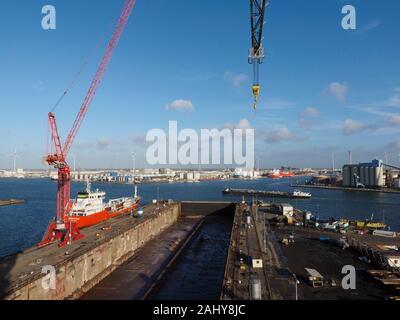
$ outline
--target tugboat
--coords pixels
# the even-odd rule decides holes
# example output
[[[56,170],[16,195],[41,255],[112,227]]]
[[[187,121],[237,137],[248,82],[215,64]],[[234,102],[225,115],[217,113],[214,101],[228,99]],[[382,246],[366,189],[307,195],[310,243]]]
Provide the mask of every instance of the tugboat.
[[[135,188],[134,196],[115,199],[112,199],[105,203],[105,197],[106,193],[97,189],[94,191],[91,190],[91,185],[89,181],[87,181],[86,190],[78,193],[78,198],[70,202],[71,207],[68,214],[67,213],[66,221],[72,221],[76,222],[78,228],[84,228],[96,224],[125,213],[130,213],[138,208],[141,200],[141,197],[137,195],[137,185]]]
[[[292,194],[292,197],[295,198],[308,199],[312,197],[311,193],[301,191],[297,190],[294,190]]]

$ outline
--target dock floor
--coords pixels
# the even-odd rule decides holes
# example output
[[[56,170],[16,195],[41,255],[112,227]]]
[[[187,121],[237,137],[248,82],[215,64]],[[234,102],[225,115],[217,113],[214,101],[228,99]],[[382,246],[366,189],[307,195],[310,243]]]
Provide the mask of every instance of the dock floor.
[[[81,299],[86,300],[136,300],[143,299],[148,291],[166,267],[182,244],[202,219],[201,217],[185,217],[178,220],[176,223],[165,230],[159,235],[155,239],[151,240],[136,252],[131,258],[83,296]]]

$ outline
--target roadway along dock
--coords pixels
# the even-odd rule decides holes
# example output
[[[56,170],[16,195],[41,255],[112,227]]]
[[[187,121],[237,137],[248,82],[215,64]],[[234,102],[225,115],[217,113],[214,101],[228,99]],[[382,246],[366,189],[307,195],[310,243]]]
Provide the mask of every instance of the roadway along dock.
[[[14,199],[11,199],[7,200],[0,200],[0,206],[5,206],[16,205],[25,203],[25,200]]]
[[[295,291],[292,279],[289,272],[285,268],[276,247],[277,242],[272,239],[272,234],[268,232],[263,222],[262,216],[258,214],[257,207],[250,207],[244,204],[237,207],[235,215],[225,272],[224,281],[220,298],[223,300],[273,300],[292,299]]]

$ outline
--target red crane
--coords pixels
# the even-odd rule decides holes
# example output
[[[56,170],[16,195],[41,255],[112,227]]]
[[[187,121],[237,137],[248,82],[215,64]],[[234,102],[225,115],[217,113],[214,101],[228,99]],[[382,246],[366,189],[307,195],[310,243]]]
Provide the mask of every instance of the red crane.
[[[74,240],[78,240],[84,237],[79,231],[73,218],[68,216],[72,204],[70,200],[70,168],[67,162],[67,156],[73,142],[99,86],[106,70],[107,66],[111,59],[114,51],[117,46],[126,25],[137,0],[126,0],[115,30],[103,56],[101,63],[95,75],[93,80],[66,140],[64,146],[62,145],[57,126],[55,115],[51,111],[48,115],[48,119],[51,131],[52,140],[55,150],[55,154],[50,154],[45,156],[45,161],[58,170],[57,209],[55,219],[51,221],[43,238],[39,245],[41,247],[56,241],[61,240],[59,247],[64,246]]]

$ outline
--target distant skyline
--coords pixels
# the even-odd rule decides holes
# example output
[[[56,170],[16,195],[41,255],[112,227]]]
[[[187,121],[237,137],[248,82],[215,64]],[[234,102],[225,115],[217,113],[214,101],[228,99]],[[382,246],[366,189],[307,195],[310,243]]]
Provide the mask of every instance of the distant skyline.
[[[250,42],[249,2],[241,0],[194,0],[148,1],[139,0],[71,151],[76,157],[77,168],[131,168],[132,152],[136,152],[136,167],[145,167],[145,133],[152,128],[167,129],[169,120],[177,120],[179,129],[224,128],[247,127],[256,129],[256,157],[261,159],[262,167],[274,168],[282,166],[331,168],[333,151],[337,169],[348,161],[348,150],[352,150],[352,162],[367,162],[374,158],[385,159],[385,150],[391,164],[400,165],[400,45],[398,41],[400,2],[393,0],[376,1],[370,0],[307,0],[299,6],[292,0],[271,0],[266,19],[264,41],[266,59],[260,69],[261,93],[257,114],[253,115],[251,86],[252,68],[246,61]],[[103,1],[53,0],[3,1],[0,16],[0,31],[3,45],[0,51],[0,106],[2,122],[0,128],[0,169],[13,168],[13,151],[18,150],[18,167],[48,169],[42,163],[46,142],[47,114],[79,70],[104,33],[111,30],[125,0]],[[55,111],[62,138],[66,137],[101,58],[106,42],[105,40],[88,67],[69,94]],[[53,4],[57,10],[57,30],[45,32],[41,27],[41,8],[46,4]],[[341,7],[351,3],[357,10],[357,30],[342,30],[341,25]]]

